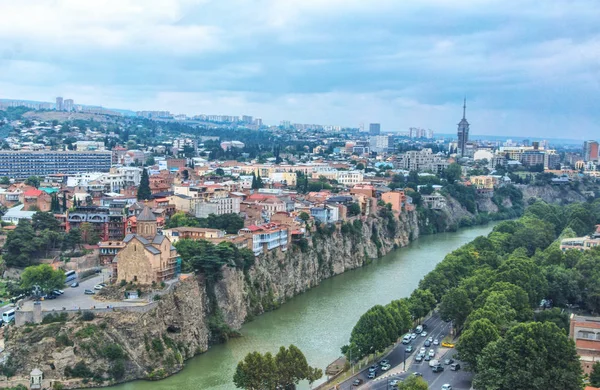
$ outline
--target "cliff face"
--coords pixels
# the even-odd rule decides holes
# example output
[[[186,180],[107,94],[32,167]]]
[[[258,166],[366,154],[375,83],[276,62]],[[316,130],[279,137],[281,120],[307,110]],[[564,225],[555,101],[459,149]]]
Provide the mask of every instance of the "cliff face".
[[[162,296],[156,307],[144,312],[114,312],[98,314],[92,319],[77,315],[69,320],[46,324],[7,328],[5,348],[11,357],[7,366],[13,368],[15,377],[27,378],[30,371],[36,367],[42,370],[48,386],[57,381],[70,388],[104,385],[139,378],[158,379],[178,371],[183,367],[184,360],[207,350],[211,340],[219,340],[222,335],[238,329],[253,316],[276,308],[290,298],[319,284],[322,280],[364,265],[373,259],[404,245],[419,236],[416,212],[403,213],[399,216],[384,211],[382,216],[357,219],[336,227],[323,227],[315,231],[301,244],[291,244],[286,252],[276,251],[258,257],[254,266],[247,273],[235,268],[224,268],[220,280],[208,286],[201,278],[190,277],[178,283],[172,291]]]
[[[565,204],[577,202],[585,202],[586,198],[579,192],[574,190],[569,187],[557,186],[549,186],[551,185],[541,186],[515,185],[523,192],[523,199],[526,203],[530,199],[540,199],[548,203],[554,203]]]

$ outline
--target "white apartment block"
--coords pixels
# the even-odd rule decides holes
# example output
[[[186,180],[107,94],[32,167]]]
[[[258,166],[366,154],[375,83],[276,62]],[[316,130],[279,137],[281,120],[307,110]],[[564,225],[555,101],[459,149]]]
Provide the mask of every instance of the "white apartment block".
[[[436,173],[440,172],[447,168],[449,164],[445,158],[432,153],[431,148],[426,148],[419,151],[409,151],[401,155],[399,161],[396,162],[396,167],[404,170],[421,172],[430,171]]]
[[[240,211],[240,198],[236,197],[230,197],[226,198],[215,198],[208,201],[199,201],[195,202],[194,208],[195,216],[198,218],[207,218],[211,214],[220,215],[233,213],[238,214]]]

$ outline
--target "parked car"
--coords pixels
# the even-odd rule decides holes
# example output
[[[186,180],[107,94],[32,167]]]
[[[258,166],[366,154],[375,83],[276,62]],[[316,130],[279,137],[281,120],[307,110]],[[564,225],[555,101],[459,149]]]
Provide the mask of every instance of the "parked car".
[[[453,363],[455,364],[451,364],[450,368],[452,371],[456,371],[460,370],[461,367],[459,363]]]
[[[413,348],[413,347],[409,345],[409,347],[408,345],[405,349],[406,353],[412,353],[414,349]]]
[[[367,377],[369,379],[374,379],[376,376],[376,371],[370,371]]]
[[[430,355],[426,355],[424,359],[426,361],[430,361],[431,360],[431,356]]]
[[[397,379],[393,379],[393,380],[389,382],[389,385],[394,387],[397,386],[397,385],[400,381]]]
[[[449,384],[444,384],[441,389],[442,390],[452,390],[452,386]]]
[[[402,342],[404,344],[409,344],[412,340],[411,336],[412,335],[408,334],[404,336]]]
[[[421,334],[422,337],[426,337],[427,336],[427,332],[423,331]]]
[[[85,289],[84,292],[84,294],[89,295],[93,295],[96,293],[93,290],[89,289]]]
[[[382,372],[383,371],[388,371],[391,367],[391,365],[387,364],[383,365],[381,367]]]
[[[446,365],[450,365],[450,364],[454,363],[454,360],[452,358],[448,358],[444,360],[444,364]]]
[[[53,293],[56,295],[60,295],[64,294],[64,291],[62,290],[56,289],[58,290],[54,290]]]
[[[433,337],[430,336],[427,340],[431,343],[433,342]]]
[[[75,282],[71,284],[70,287],[75,288],[75,287],[79,287],[79,283],[77,282]]]
[[[413,375],[415,376],[422,377],[423,375],[422,373],[418,372],[414,372]]]
[[[104,288],[104,286],[100,284],[98,284],[94,286],[95,291],[96,290],[100,290]]]
[[[58,298],[56,297],[58,296],[53,293],[50,293],[45,296],[46,301],[47,300],[50,300]]]
[[[423,356],[422,354],[418,354],[415,358],[415,361],[418,362],[422,362],[423,360]]]
[[[429,355],[430,357],[434,357],[435,356],[435,352],[434,349],[430,349],[429,351]]]
[[[439,341],[437,338],[433,340],[433,344],[437,346],[438,344],[439,346]]]
[[[431,342],[430,344],[429,340],[427,340],[424,342],[424,346],[426,347],[430,347],[431,346]]]
[[[379,364],[381,366],[388,365],[390,364],[389,361],[390,360],[384,359],[380,361]]]
[[[417,334],[413,332],[414,333],[411,333],[410,337],[412,338],[410,339],[414,339],[413,340],[417,338]]]
[[[444,367],[441,365],[437,365],[433,367],[432,366],[432,371],[435,373],[443,372],[444,371]]]
[[[377,371],[379,368],[379,366],[375,365],[371,365],[373,366],[369,367],[369,372]]]
[[[363,382],[363,380],[361,379],[355,379],[352,384],[352,386],[358,386],[362,384]]]

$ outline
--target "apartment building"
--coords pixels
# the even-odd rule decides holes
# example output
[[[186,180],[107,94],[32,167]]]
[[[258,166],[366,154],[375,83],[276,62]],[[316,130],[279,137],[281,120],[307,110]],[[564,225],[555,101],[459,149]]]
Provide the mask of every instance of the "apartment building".
[[[125,234],[125,217],[123,214],[111,213],[109,208],[96,206],[81,206],[67,212],[67,222],[66,231],[75,228],[81,228],[84,223],[88,223],[99,236],[102,241],[117,241],[122,240]]]
[[[6,176],[10,178],[20,179],[24,179],[30,176],[45,176],[59,173],[74,174],[82,172],[109,172],[112,161],[112,154],[108,151],[12,151],[2,150],[0,153],[0,177]]]
[[[179,228],[165,229],[162,233],[173,243],[175,243],[181,239],[200,240],[207,240],[224,238],[226,234],[224,230],[206,228],[188,227],[177,227]]]
[[[391,204],[393,210],[397,212],[401,212],[403,207],[406,202],[406,196],[404,191],[393,191],[387,192],[382,194],[381,199],[383,202]]]
[[[335,223],[340,219],[339,214],[339,208],[334,205],[325,205],[321,207],[310,207],[310,215],[316,220],[322,223]]]
[[[399,156],[399,158],[395,164],[396,168],[404,169],[404,170],[421,172],[430,171],[435,173],[439,173],[447,168],[449,164],[446,159],[446,158],[433,153],[430,148],[425,148],[419,151],[409,151]]]
[[[216,198],[205,201],[196,201],[194,205],[194,213],[197,218],[207,218],[211,214],[220,215],[233,213],[238,214],[240,211],[240,207],[241,199],[238,197],[229,197],[225,198]]]
[[[600,317],[582,316],[571,314],[570,319],[569,337],[575,342],[576,350],[580,358],[581,364],[584,374],[590,374],[594,363],[600,360]]]
[[[240,230],[240,234],[248,238],[248,247],[253,251],[256,256],[274,249],[280,248],[282,251],[286,251],[290,241],[289,228],[287,226],[274,223],[267,223],[269,224],[255,225],[251,225]]]
[[[581,251],[588,250],[592,248],[600,245],[600,238],[592,238],[588,236],[583,237],[579,237],[563,239],[560,244],[560,248],[563,252],[567,250],[577,250]]]

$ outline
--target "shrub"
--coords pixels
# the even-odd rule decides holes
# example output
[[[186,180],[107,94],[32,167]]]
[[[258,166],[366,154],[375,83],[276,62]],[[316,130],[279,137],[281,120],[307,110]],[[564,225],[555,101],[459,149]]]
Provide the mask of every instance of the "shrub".
[[[67,377],[84,378],[90,378],[94,376],[92,371],[88,368],[84,361],[80,361],[72,368],[68,366],[65,369],[65,374]]]
[[[162,341],[158,338],[154,338],[152,341],[152,348],[155,352],[160,353],[164,352],[164,346]]]
[[[87,338],[91,337],[98,331],[98,327],[94,325],[88,325],[75,333],[75,336],[79,338]]]
[[[73,346],[74,344],[69,338],[67,334],[65,333],[60,333],[60,334],[56,336],[56,343],[60,346]]]
[[[120,281],[120,287],[125,287],[127,284],[126,279],[125,281],[124,279]]]
[[[123,358],[124,357],[124,353],[122,349],[119,345],[112,343],[107,345],[103,348],[102,353],[106,358],[112,361],[118,360]]]
[[[109,371],[110,374],[113,378],[118,380],[123,378],[125,374],[125,366],[123,360],[119,360],[112,364],[112,365]]]
[[[93,312],[89,311],[84,311],[81,316],[81,319],[84,321],[91,321],[95,319],[95,315]]]
[[[161,300],[161,296],[157,294],[156,293],[153,297],[154,302],[155,301],[157,301]]]
[[[50,314],[45,316],[42,320],[42,324],[47,324],[57,322],[66,322],[68,318],[68,314],[66,313],[54,314]]]

